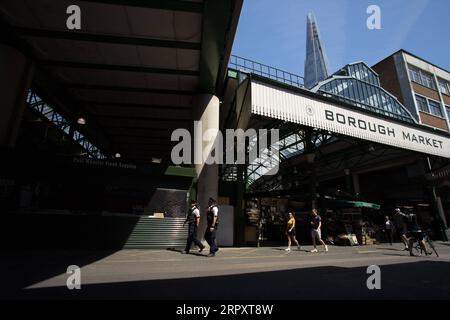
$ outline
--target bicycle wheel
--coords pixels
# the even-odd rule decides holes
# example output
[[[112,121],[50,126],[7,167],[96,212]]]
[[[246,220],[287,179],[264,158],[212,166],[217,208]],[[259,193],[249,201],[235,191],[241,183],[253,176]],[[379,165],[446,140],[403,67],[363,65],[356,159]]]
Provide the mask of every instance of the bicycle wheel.
[[[429,239],[427,239],[428,244],[433,250],[437,257],[439,257],[439,255],[435,247],[433,242]]]
[[[411,251],[414,256],[421,256],[422,254],[422,248],[421,248],[419,243],[415,243],[414,245],[413,243],[413,247],[412,251]]]

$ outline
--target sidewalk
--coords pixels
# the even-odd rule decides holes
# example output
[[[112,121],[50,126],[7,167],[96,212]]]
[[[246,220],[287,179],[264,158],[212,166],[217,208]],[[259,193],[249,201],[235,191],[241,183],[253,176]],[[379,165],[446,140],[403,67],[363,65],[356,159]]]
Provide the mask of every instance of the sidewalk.
[[[50,252],[34,253],[28,256],[10,254],[1,270],[9,275],[1,290],[1,298],[37,298],[88,299],[92,298],[187,299],[317,299],[334,298],[338,299],[383,298],[428,298],[433,299],[450,298],[450,244],[442,243],[437,246],[441,257],[411,257],[403,249],[401,244],[352,247],[331,247],[329,252],[310,253],[311,246],[304,247],[302,251],[284,252],[285,247],[249,248],[221,248],[214,259],[206,257],[207,252],[184,255],[174,250],[125,250],[114,252]],[[368,265],[380,265],[382,272],[383,290],[376,292],[368,290],[366,286],[367,275],[366,270]],[[77,265],[81,267],[82,290],[68,290],[66,286],[68,265]]]

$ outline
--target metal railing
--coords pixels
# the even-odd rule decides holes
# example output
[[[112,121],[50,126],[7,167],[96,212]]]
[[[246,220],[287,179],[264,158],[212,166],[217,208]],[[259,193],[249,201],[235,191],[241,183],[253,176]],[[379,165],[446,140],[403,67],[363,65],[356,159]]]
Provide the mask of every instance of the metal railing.
[[[304,86],[304,78],[298,75],[288,72],[266,65],[247,59],[235,55],[231,55],[229,65],[229,67],[238,71],[246,73],[251,73],[255,74],[293,86],[301,88],[305,87]]]

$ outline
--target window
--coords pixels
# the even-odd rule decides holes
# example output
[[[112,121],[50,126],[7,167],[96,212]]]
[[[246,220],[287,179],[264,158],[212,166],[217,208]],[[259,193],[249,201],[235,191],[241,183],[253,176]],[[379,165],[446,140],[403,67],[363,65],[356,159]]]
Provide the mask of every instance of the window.
[[[411,80],[422,85],[431,89],[436,90],[436,86],[433,75],[426,72],[417,68],[410,66],[409,67],[409,72]]]
[[[444,116],[443,112],[442,111],[440,103],[432,100],[427,99],[423,97],[416,95],[416,97],[417,105],[420,111],[424,112],[443,118]]]
[[[444,80],[440,80],[439,78],[438,82],[439,84],[439,88],[442,94],[450,95],[450,84]]]
[[[421,78],[420,75],[420,71],[417,69],[410,66],[409,68],[410,76],[411,80],[418,83],[422,84]]]
[[[443,115],[440,103],[430,100],[428,100],[429,105],[431,113],[432,114],[434,115],[442,118],[443,116]]]
[[[450,106],[447,106],[445,107],[449,121],[450,123]]]
[[[421,71],[422,80],[422,84],[427,87],[432,89],[436,89],[435,82],[434,83],[434,78],[431,74],[425,73]]]
[[[424,112],[429,113],[429,111],[427,101],[425,98],[416,95],[416,97],[417,105],[420,111]]]

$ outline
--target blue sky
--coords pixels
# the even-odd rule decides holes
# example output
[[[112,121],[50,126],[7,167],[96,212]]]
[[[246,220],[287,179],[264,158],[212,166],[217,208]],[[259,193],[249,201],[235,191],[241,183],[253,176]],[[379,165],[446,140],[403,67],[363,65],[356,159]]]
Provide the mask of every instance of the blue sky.
[[[233,49],[233,54],[298,74],[303,75],[306,35],[306,17],[309,11],[315,14],[332,73],[349,62],[362,61],[372,65],[398,50],[402,48],[427,60],[445,69],[450,71],[450,0],[282,0],[245,0],[241,15]],[[381,9],[381,30],[369,30],[365,24],[369,16],[366,12],[369,5],[378,5]]]

